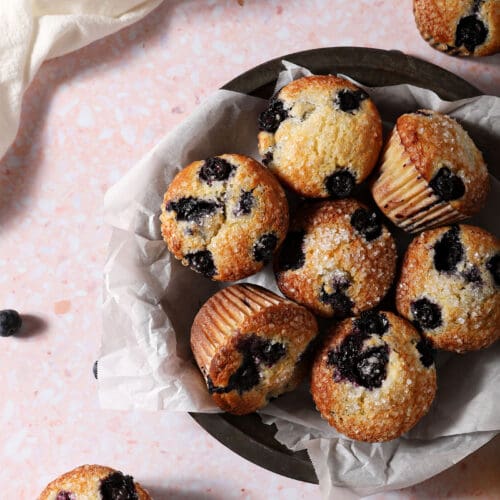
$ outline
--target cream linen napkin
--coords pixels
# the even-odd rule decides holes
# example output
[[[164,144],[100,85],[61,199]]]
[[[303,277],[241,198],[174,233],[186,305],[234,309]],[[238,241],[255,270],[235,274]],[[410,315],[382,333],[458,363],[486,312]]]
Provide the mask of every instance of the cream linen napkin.
[[[31,82],[40,66],[45,60],[71,52],[137,21],[160,4],[162,0],[0,0],[0,157],[1,159],[15,138],[19,124],[22,98],[24,92]]]

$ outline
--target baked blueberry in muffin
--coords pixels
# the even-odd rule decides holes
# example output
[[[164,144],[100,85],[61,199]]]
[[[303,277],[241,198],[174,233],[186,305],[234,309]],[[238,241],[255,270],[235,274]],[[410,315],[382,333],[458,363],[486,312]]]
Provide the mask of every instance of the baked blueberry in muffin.
[[[430,0],[414,0],[414,13],[417,26],[423,38],[433,47],[451,55],[468,56],[486,56],[500,51],[500,6],[498,0],[448,0],[444,1]]]
[[[345,198],[351,194],[355,186],[363,181],[375,166],[382,144],[382,127],[379,113],[367,93],[345,79],[329,75],[304,77],[285,85],[269,102],[269,106],[260,116],[258,141],[259,151],[264,158],[263,162],[278,178],[283,184],[302,196],[320,198]]]
[[[487,168],[481,153],[467,133],[454,119],[440,113],[429,110],[421,110],[400,116],[385,148],[378,174],[372,186],[372,194],[377,205],[392,222],[408,232],[415,232],[464,219],[478,212],[484,204],[489,190],[489,180]]]
[[[500,337],[500,291],[499,274],[500,242],[493,235],[478,227],[467,225],[453,225],[423,232],[411,243],[406,253],[397,290],[396,301],[397,308],[400,314],[412,321],[427,339],[437,348],[460,352],[478,349],[489,346]]]
[[[278,182],[270,172],[253,159],[242,155],[229,154],[210,158],[190,164],[176,176],[165,194],[161,217],[162,233],[170,251],[186,266],[214,280],[223,281],[234,281],[256,273],[268,262],[284,239],[288,226],[288,207],[284,192]]]
[[[307,307],[320,316],[343,318],[374,307],[380,302],[388,290],[394,278],[397,255],[393,238],[387,228],[383,225],[379,215],[354,199],[315,202],[299,208],[283,245],[275,258],[274,267],[278,286],[285,296]]]
[[[217,405],[222,409],[233,414],[247,414],[265,406],[269,400],[295,388],[305,375],[307,368],[307,354],[317,334],[317,324],[315,318],[307,309],[280,297],[258,286],[245,284],[227,287],[212,296],[202,307],[195,318],[191,331],[191,346],[196,361],[205,379],[208,389]]]
[[[39,497],[39,500],[75,500],[84,499],[107,500],[151,500],[150,495],[139,484],[134,482],[133,478],[111,468],[98,465],[83,465],[64,474],[53,481],[46,487]]]
[[[311,392],[317,408],[325,420],[340,432],[353,439],[371,442],[387,441],[399,437],[413,427],[427,412],[434,398],[436,390],[436,373],[433,361],[433,352],[431,347],[408,322],[389,312],[365,311],[357,318],[346,319],[332,328],[314,361],[311,380]]]

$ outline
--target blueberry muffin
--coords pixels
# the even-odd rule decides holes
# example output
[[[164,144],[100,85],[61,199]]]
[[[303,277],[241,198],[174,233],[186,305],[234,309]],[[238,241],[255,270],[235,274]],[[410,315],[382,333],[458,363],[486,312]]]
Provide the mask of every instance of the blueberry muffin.
[[[468,56],[486,56],[500,51],[500,2],[496,0],[414,0],[414,13],[417,26],[423,38],[433,47],[451,55]]]
[[[46,487],[39,497],[39,500],[78,500],[82,499],[95,500],[151,500],[150,496],[138,483],[134,483],[133,478],[111,468],[98,465],[84,465],[64,474],[53,481]]]
[[[251,158],[235,154],[225,154],[200,161],[195,161],[185,168],[174,178],[165,195],[160,218],[163,237],[174,256],[192,269],[216,281],[235,281],[256,273],[268,262],[285,237],[288,226],[288,206],[284,191],[272,174],[260,164]]]
[[[258,140],[259,152],[264,157],[263,161],[282,183],[300,195],[306,197],[323,198],[327,197],[342,198],[349,196],[356,185],[362,182],[369,175],[376,163],[382,146],[382,127],[379,113],[367,93],[345,79],[334,76],[308,76],[294,81],[284,87],[270,100],[268,108],[260,115]]]
[[[389,231],[382,223],[377,213],[369,209],[354,199],[323,201],[309,204],[300,209],[292,224],[281,250],[275,258],[274,269],[278,286],[285,296],[309,308],[317,315],[340,318],[358,314],[362,311],[375,307],[385,295],[394,279],[397,256],[395,243]]]
[[[489,346],[500,337],[500,241],[491,234],[480,228],[468,225],[453,225],[423,232],[410,244],[405,256],[396,295],[396,305],[400,314],[413,322],[422,333],[437,348],[459,352],[474,350]]]
[[[409,430],[427,413],[436,393],[436,372],[433,362],[433,353],[429,343],[421,338],[416,330],[408,322],[389,312],[366,311],[357,318],[346,319],[333,328],[314,361],[311,380],[311,392],[317,408],[326,421],[344,435],[359,441],[378,442],[395,439]]]
[[[390,220],[401,228],[411,233],[464,219],[478,212],[485,203],[489,187],[489,178],[487,169],[481,153],[467,133],[455,120],[445,115],[429,110],[421,110],[400,116],[386,146],[378,174],[372,186],[372,194],[379,207]]]
[[[254,285],[245,284],[227,287],[212,296],[202,307],[195,318],[191,331],[191,346],[196,361],[206,381],[208,389],[216,404],[225,411],[239,415],[251,413],[266,405],[269,400],[295,388],[305,376],[309,354],[318,330],[315,318],[307,309],[280,297],[265,289]]]

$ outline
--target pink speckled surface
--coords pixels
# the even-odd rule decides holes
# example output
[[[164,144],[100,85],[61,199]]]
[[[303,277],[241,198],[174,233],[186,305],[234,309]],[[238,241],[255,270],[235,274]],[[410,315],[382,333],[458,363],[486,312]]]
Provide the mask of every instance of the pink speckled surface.
[[[500,55],[481,60],[454,59],[428,48],[414,27],[410,0],[317,0],[313,1],[235,0],[169,0],[138,24],[72,54],[46,63],[25,96],[21,128],[17,141],[0,164],[0,309],[11,307],[24,313],[27,327],[21,337],[0,339],[0,482],[2,499],[34,499],[50,479],[81,463],[101,463],[125,470],[151,489],[155,499],[265,499],[320,498],[319,487],[279,477],[241,459],[214,440],[185,414],[119,413],[99,410],[92,367],[100,341],[101,275],[109,233],[102,220],[103,193],[206,96],[239,73],[273,57],[300,50],[326,46],[353,45],[401,50],[438,64],[458,74],[487,93],[500,95]],[[456,467],[417,487],[376,498],[500,497],[500,443],[498,439]]]

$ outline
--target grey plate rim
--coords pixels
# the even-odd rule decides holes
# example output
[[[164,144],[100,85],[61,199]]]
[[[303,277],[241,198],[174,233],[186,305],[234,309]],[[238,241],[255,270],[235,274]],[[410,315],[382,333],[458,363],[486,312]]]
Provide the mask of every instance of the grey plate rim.
[[[221,89],[269,98],[273,90],[278,73],[282,70],[281,62],[285,59],[296,64],[307,67],[316,74],[343,73],[369,86],[393,85],[401,83],[408,83],[432,90],[442,98],[448,100],[455,100],[482,95],[481,91],[456,75],[433,64],[395,50],[387,50],[358,47],[329,47],[303,51],[285,55],[268,61],[243,73],[224,85]],[[273,438],[277,428],[263,424],[256,414],[239,417],[224,413],[190,413],[191,417],[204,429],[225,446],[240,456],[268,470],[296,480],[317,484],[318,480],[311,462],[305,451],[292,452]]]

